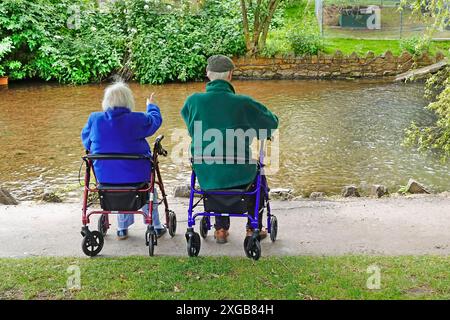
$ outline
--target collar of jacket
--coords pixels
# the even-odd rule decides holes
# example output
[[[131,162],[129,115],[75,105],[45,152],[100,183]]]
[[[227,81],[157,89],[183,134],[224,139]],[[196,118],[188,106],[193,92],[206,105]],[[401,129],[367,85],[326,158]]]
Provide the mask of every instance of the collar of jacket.
[[[206,92],[228,92],[235,93],[234,87],[232,86],[230,82],[223,80],[218,79],[220,80],[215,80],[208,83],[207,82],[206,88]]]
[[[112,108],[108,108],[106,112],[108,115],[112,117],[120,115],[125,113],[129,113],[132,111],[129,108],[125,107],[114,107]]]

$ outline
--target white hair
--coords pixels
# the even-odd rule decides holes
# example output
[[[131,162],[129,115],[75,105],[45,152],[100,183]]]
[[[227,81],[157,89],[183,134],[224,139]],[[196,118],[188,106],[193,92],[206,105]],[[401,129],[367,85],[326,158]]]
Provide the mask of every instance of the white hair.
[[[223,72],[219,72],[207,71],[207,76],[211,81],[218,80],[228,80],[229,76],[229,75],[231,71]]]
[[[102,106],[103,110],[105,111],[110,108],[119,107],[125,107],[133,111],[135,106],[135,102],[133,94],[131,90],[128,85],[123,82],[119,81],[107,87],[105,90]]]

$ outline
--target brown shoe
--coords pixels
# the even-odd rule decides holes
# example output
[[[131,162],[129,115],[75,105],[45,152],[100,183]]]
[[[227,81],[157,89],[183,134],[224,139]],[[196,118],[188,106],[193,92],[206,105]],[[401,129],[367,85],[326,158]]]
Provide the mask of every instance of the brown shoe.
[[[222,228],[223,229],[219,229],[214,232],[214,238],[215,238],[217,243],[222,244],[227,243],[227,238],[229,234],[230,233],[226,230]]]
[[[260,231],[259,234],[260,240],[262,240],[267,237],[268,233],[267,229],[263,227]],[[253,236],[253,229],[247,228],[247,234],[245,235],[249,236]]]

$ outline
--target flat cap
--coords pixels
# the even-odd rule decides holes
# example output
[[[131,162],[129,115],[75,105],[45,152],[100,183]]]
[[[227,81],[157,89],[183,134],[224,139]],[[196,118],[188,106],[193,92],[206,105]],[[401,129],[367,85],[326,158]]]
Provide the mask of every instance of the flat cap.
[[[232,71],[235,67],[234,63],[233,62],[229,57],[222,55],[214,55],[210,57],[209,57],[207,61],[207,66],[206,70],[208,71],[221,73],[224,72]]]

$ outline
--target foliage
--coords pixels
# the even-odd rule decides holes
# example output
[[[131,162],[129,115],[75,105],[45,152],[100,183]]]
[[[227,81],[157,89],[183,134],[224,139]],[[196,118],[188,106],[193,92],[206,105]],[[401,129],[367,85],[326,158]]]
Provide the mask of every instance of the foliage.
[[[46,38],[39,49],[34,63],[38,76],[46,80],[55,79],[59,82],[81,84],[101,81],[122,66],[122,61],[125,50],[125,37],[121,25],[117,23],[112,6],[108,12],[101,12],[90,2],[79,3],[80,9],[79,26],[76,21],[71,22],[71,15],[64,15],[62,21],[67,21],[68,24],[75,23],[70,29],[60,24],[51,37]]]
[[[415,56],[418,56],[425,52],[429,52],[431,40],[427,37],[420,37],[414,36],[416,37],[405,38],[400,41],[400,47],[402,51],[406,51]]]
[[[168,81],[183,81],[202,78],[207,56],[214,54],[239,55],[245,53],[245,45],[242,34],[241,19],[238,0],[204,0],[194,9],[188,0],[175,1],[171,7],[166,0],[122,0],[107,2],[101,5],[95,0],[2,0],[0,4],[0,38],[10,38],[12,51],[7,54],[0,64],[5,72],[13,79],[38,77],[47,80],[58,80],[59,82],[80,84],[101,81],[115,73],[123,75],[128,79],[132,77],[143,83],[160,83]]]
[[[427,81],[426,88],[426,95],[430,98],[435,98],[435,101],[429,104],[426,108],[432,111],[437,115],[437,120],[434,125],[426,127],[422,127],[413,122],[406,132],[405,144],[410,146],[417,145],[420,151],[430,150],[428,149],[434,150],[440,153],[444,162],[450,159],[450,67],[447,68],[430,77]]]
[[[127,8],[127,19],[131,33],[132,53],[130,65],[136,79],[142,83],[161,83],[169,81],[186,81],[192,79],[200,79],[204,77],[207,57],[214,54],[239,55],[245,53],[245,47],[240,26],[240,19],[236,1],[226,1],[210,0],[205,3],[201,10],[194,14],[186,10],[174,9],[166,13],[157,7],[144,9],[146,1],[133,1]]]
[[[276,25],[270,29],[266,45],[262,52],[264,56],[272,57],[276,55],[288,55],[294,53],[294,45],[300,55],[312,52],[318,52],[315,50],[298,50],[305,43],[304,47],[313,47],[315,43],[318,47],[322,47],[318,26],[314,14],[314,5],[311,1],[305,0],[291,0],[285,2],[282,8],[284,10],[276,15]]]
[[[431,17],[434,22],[431,29],[428,31],[432,32],[435,30],[442,30],[449,27],[450,20],[450,16],[449,3],[447,0],[415,0],[411,1],[407,0],[401,0],[402,6],[411,6],[415,14],[420,17]]]
[[[405,145],[417,145],[420,151],[431,150],[439,152],[444,162],[450,159],[450,67],[447,67],[428,79],[426,85],[426,96],[434,100],[426,108],[434,112],[437,116],[437,120],[433,125],[424,127],[414,123],[406,130]],[[430,1],[414,0],[414,12],[419,15],[428,15],[434,18],[435,22],[433,27],[436,29],[441,29],[449,26],[450,17],[450,13],[448,1],[442,0],[428,0]]]
[[[5,74],[4,68],[2,64],[1,63],[4,56],[9,53],[12,49],[13,48],[11,39],[8,36],[0,41],[0,76],[4,76]]]
[[[296,28],[295,28],[289,33],[288,38],[289,41],[293,50],[296,55],[315,55],[319,53],[319,51],[323,51],[324,47],[324,43],[322,38],[317,28],[310,24],[304,24]]]

